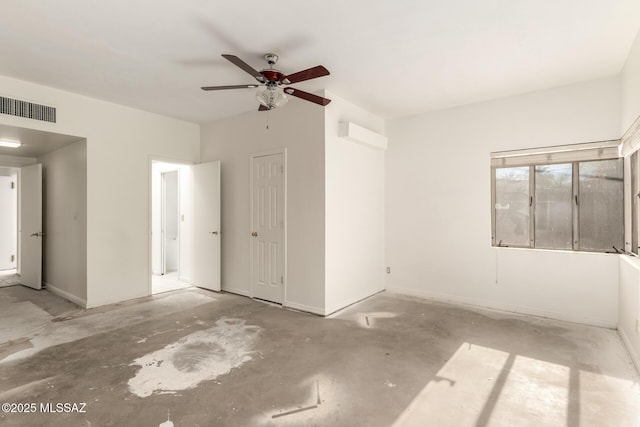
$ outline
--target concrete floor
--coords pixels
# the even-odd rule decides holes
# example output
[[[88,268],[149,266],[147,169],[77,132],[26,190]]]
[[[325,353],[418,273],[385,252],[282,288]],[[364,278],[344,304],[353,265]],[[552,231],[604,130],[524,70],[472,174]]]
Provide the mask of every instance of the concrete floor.
[[[15,268],[11,270],[0,270],[0,287],[3,287],[12,286],[19,283],[19,277],[16,273],[16,272]]]
[[[462,308],[383,292],[328,319],[275,307],[232,294],[219,294],[191,288],[93,310],[83,310],[49,293],[16,286],[0,289],[0,403],[36,403],[35,414],[0,413],[0,426],[304,426],[640,426],[640,388],[637,374],[615,331],[521,316]],[[43,412],[40,404],[50,402],[59,413]],[[56,403],[87,403],[75,407],[57,408]]]
[[[193,286],[190,283],[180,280],[178,272],[172,272],[162,275],[152,275],[152,294],[156,294],[171,291],[188,288],[188,287]]]

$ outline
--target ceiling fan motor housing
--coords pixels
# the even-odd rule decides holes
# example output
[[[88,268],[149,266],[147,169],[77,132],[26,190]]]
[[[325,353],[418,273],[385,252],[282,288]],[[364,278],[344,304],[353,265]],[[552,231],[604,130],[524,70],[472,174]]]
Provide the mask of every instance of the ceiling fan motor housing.
[[[278,70],[272,69],[267,69],[260,72],[266,80],[265,84],[269,85],[278,86],[286,76]]]
[[[277,54],[272,53],[268,53],[264,55],[265,60],[270,64],[268,65],[275,65],[277,62],[279,58]]]

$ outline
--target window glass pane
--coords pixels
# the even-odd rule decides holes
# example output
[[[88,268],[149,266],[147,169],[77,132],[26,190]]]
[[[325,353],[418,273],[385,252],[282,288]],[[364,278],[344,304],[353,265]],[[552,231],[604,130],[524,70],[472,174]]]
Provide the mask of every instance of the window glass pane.
[[[496,223],[495,240],[496,244],[506,246],[530,246],[529,227],[529,167],[514,167],[512,168],[496,168],[495,173],[495,219]]]
[[[541,165],[535,167],[535,248],[564,249],[572,249],[573,222],[572,217],[572,163],[565,164]]]
[[[623,200],[623,159],[615,159],[611,160],[579,162],[579,228],[580,250],[613,251],[613,246],[620,250],[623,246],[624,235],[623,214],[624,205]]]
[[[632,242],[631,249],[632,252],[638,254],[638,223],[639,219],[638,204],[639,199],[638,192],[640,191],[638,183],[638,166],[638,150],[632,154],[630,161],[631,177],[631,204],[632,208],[631,221],[631,238]]]

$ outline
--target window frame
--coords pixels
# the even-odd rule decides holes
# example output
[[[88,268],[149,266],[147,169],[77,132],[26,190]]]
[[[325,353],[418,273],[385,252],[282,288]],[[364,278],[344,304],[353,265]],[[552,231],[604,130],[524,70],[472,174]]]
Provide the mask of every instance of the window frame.
[[[625,241],[625,226],[627,213],[625,208],[626,202],[625,179],[627,175],[627,166],[623,156],[609,156],[600,158],[572,160],[560,159],[556,161],[523,163],[515,165],[497,165],[492,163],[491,168],[491,246],[529,249],[599,253],[616,253],[612,250],[580,249],[580,218],[579,181],[580,177],[579,167],[580,163],[613,160],[618,160],[622,165],[622,214],[621,229],[623,238],[621,247],[617,249],[623,253]],[[536,237],[535,232],[535,211],[536,199],[535,195],[536,173],[536,166],[545,166],[555,164],[572,164],[572,170],[572,243],[571,248],[537,248],[535,244]],[[496,173],[497,169],[513,168],[511,167],[529,167],[529,246],[502,244],[496,241]],[[636,173],[640,177],[640,168]],[[636,255],[640,250],[636,248]]]

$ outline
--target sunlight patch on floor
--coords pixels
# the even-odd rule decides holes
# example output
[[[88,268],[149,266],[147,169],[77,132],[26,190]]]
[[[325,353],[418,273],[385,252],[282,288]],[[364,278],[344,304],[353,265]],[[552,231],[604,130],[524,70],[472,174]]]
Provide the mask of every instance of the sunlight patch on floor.
[[[506,352],[464,342],[438,373],[415,398],[394,424],[395,427],[421,425],[427,420],[433,425],[448,425],[454,419],[458,425],[469,425],[484,426],[492,424],[501,425],[518,425],[517,414],[510,414],[510,408],[520,408],[524,405],[532,405],[526,411],[542,425],[566,425],[568,367],[512,355]]]

